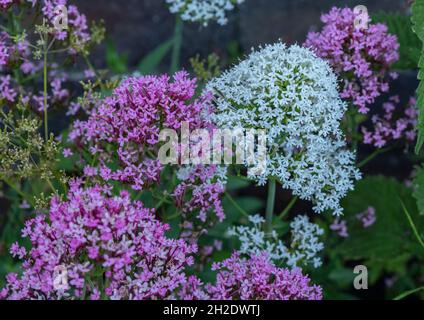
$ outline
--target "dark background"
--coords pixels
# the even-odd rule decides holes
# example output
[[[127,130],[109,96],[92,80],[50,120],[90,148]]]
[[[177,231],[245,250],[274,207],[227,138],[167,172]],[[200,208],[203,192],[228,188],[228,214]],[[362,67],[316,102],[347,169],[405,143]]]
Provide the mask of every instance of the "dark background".
[[[212,52],[225,54],[229,44],[237,41],[243,49],[247,50],[254,46],[274,42],[280,39],[287,43],[303,43],[309,30],[320,26],[320,15],[328,11],[334,6],[345,7],[353,7],[360,4],[366,5],[371,15],[382,10],[404,12],[408,10],[408,0],[372,0],[350,1],[316,0],[247,0],[228,15],[229,23],[222,27],[212,21],[207,28],[197,23],[185,23],[182,62],[186,67],[188,59],[198,53],[204,56]],[[174,15],[170,13],[164,0],[73,0],[81,12],[85,13],[89,21],[103,19],[106,24],[108,37],[115,43],[120,52],[127,52],[130,65],[134,65],[151,50],[172,36],[174,25]],[[104,52],[99,48],[96,62],[101,65],[102,61],[101,52]]]

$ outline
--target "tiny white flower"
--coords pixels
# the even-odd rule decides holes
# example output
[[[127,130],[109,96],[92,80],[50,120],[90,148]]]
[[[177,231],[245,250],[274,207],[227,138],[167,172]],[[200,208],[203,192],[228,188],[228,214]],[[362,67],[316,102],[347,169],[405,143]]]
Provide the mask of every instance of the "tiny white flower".
[[[310,222],[308,216],[297,216],[290,225],[291,231],[291,241],[288,247],[279,239],[275,231],[270,238],[261,228],[261,223],[265,220],[259,215],[253,215],[248,218],[252,226],[238,226],[230,228],[227,232],[228,235],[239,239],[241,245],[239,250],[242,254],[249,255],[254,255],[264,251],[268,253],[270,259],[279,264],[284,264],[291,268],[309,265],[315,268],[321,267],[322,262],[321,258],[317,255],[325,248],[319,237],[323,235],[324,231],[317,225]]]

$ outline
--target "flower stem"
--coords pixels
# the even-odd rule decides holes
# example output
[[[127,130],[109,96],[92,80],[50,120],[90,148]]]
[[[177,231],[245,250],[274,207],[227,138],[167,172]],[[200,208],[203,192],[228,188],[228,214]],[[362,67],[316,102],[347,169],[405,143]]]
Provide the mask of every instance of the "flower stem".
[[[373,160],[373,159],[379,155],[388,151],[391,150],[391,147],[386,147],[388,148],[378,149],[377,149],[366,158],[360,162],[359,163],[357,166],[360,168],[364,166],[369,162]]]
[[[35,206],[34,202],[33,201],[30,197],[30,196],[26,194],[17,187],[10,181],[6,179],[3,179],[4,182],[19,195],[25,200],[33,207]]]
[[[227,191],[226,193],[225,191],[225,195],[227,198],[236,209],[243,215],[247,217],[250,215],[244,210],[243,210],[240,206]]]
[[[405,292],[399,295],[392,300],[401,300],[409,296],[422,290],[424,290],[424,286],[422,287],[421,287],[411,290]]]
[[[181,52],[182,43],[183,39],[183,22],[181,18],[177,15],[176,16],[174,34],[172,54],[171,60],[170,73],[171,75],[175,73],[179,68]]]
[[[268,183],[268,195],[266,211],[266,230],[267,234],[271,234],[273,230],[273,217],[275,202],[276,185],[276,181],[272,178]]]
[[[44,67],[43,71],[44,77],[44,89],[43,93],[44,97],[44,124],[45,138],[46,142],[47,142],[49,138],[48,129],[48,120],[47,101],[47,52],[44,52]]]
[[[294,196],[286,207],[281,213],[279,216],[280,219],[283,219],[290,211],[295,204],[298,199],[298,196]]]

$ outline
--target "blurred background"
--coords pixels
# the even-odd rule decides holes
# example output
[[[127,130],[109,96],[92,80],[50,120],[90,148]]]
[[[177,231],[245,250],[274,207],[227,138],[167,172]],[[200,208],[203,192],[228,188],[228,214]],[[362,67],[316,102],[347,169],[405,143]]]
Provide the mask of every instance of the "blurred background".
[[[239,50],[244,51],[262,44],[272,43],[280,39],[287,43],[303,43],[308,31],[320,26],[320,15],[328,11],[334,6],[342,7],[346,6],[351,7],[361,4],[367,7],[371,15],[381,11],[398,12],[407,12],[409,8],[409,0],[382,0],[344,1],[322,0],[248,0],[240,6],[228,14],[229,23],[224,27],[212,22],[206,28],[197,23],[185,23],[182,59],[183,66],[188,67],[188,59],[198,54],[205,56],[214,51],[221,56],[234,54]],[[129,66],[136,66],[141,59],[154,48],[170,38],[173,33],[175,15],[171,14],[163,1],[153,0],[129,0],[125,1],[109,0],[72,0],[87,17],[89,21],[104,19],[107,30],[107,36],[116,46],[119,52],[126,54]],[[103,48],[99,47],[97,51],[96,61],[99,66],[105,66]]]

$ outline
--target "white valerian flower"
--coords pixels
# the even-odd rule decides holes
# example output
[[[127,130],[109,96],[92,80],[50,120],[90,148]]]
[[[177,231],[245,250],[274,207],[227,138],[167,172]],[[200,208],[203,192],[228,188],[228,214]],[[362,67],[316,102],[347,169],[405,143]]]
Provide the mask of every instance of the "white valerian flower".
[[[228,235],[238,238],[241,243],[239,251],[243,254],[248,255],[257,255],[264,251],[268,253],[269,258],[275,263],[281,265],[285,265],[292,268],[306,266],[308,265],[317,268],[321,266],[322,261],[318,254],[325,248],[319,237],[325,233],[319,226],[310,222],[308,216],[297,216],[290,225],[291,233],[290,245],[287,247],[278,237],[277,233],[274,230],[271,235],[267,235],[260,226],[266,221],[259,215],[249,216],[250,226],[241,226],[233,227],[228,230]]]
[[[207,25],[210,20],[215,20],[221,25],[225,25],[228,21],[226,15],[227,11],[230,11],[234,9],[236,4],[241,4],[246,0],[165,0],[170,5],[170,9],[171,13],[180,14],[182,20],[187,21],[196,22],[200,22]]]
[[[208,84],[206,89],[214,94],[214,102],[216,110],[211,119],[219,128],[244,128],[265,129],[267,133],[267,153],[266,170],[260,175],[248,174],[251,179],[257,181],[261,185],[265,184],[269,178],[276,179],[286,188],[302,199],[313,201],[316,213],[331,209],[336,215],[342,212],[340,201],[354,185],[354,181],[360,178],[360,171],[354,166],[355,154],[347,149],[344,135],[340,128],[340,124],[347,106],[340,98],[337,89],[337,78],[327,63],[308,49],[296,45],[289,47],[282,43],[276,43],[252,52],[246,59]]]

